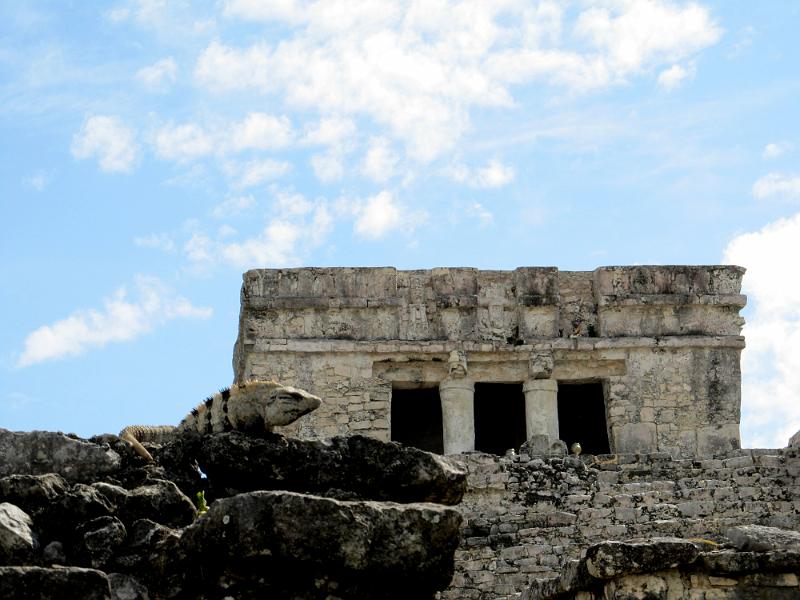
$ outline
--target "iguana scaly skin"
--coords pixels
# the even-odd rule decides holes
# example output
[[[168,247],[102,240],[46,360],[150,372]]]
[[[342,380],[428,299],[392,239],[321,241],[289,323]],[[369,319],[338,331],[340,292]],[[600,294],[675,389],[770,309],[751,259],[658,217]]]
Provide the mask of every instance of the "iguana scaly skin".
[[[284,386],[274,381],[248,381],[217,392],[195,408],[176,426],[158,426],[136,425],[125,427],[118,436],[131,443],[136,452],[149,461],[154,459],[143,446],[141,442],[166,443],[182,432],[214,433],[234,430],[255,433],[271,432],[274,426],[288,425],[319,406],[321,401],[318,397],[303,390],[288,386]]]

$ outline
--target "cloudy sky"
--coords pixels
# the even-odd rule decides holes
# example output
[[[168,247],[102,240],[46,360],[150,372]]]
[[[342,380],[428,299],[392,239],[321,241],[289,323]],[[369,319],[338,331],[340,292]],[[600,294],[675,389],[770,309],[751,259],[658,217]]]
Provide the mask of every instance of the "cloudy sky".
[[[0,373],[0,428],[70,430],[82,435],[111,431],[133,422],[176,423],[201,397],[230,382],[242,271],[253,267],[391,265],[399,268],[556,266],[564,270],[590,270],[600,265],[734,263],[747,267],[747,349],[743,356],[743,445],[779,447],[800,427],[800,65],[800,5],[796,2],[645,0],[463,0],[272,0],[123,0],[115,2],[32,2],[0,4]]]

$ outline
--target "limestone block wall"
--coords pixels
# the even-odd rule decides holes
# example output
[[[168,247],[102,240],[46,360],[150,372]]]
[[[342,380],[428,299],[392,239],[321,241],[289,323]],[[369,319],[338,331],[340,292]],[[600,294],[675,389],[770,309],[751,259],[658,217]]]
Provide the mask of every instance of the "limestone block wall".
[[[590,272],[563,272],[551,267],[522,267],[512,271],[484,271],[468,268],[398,271],[393,268],[317,268],[252,270],[244,274],[239,334],[234,351],[234,379],[273,378],[309,389],[325,400],[322,408],[298,422],[288,431],[306,437],[327,437],[357,432],[391,440],[392,388],[438,387],[458,376],[466,382],[526,383],[543,377],[559,383],[602,382],[606,425],[612,452],[664,452],[676,457],[723,454],[739,446],[741,319],[738,313],[746,299],[739,293],[743,268],[682,266],[678,267],[602,267]],[[529,406],[556,406],[535,400]],[[553,421],[530,417],[530,423]]]
[[[674,459],[665,453],[595,457],[501,457],[484,454],[464,454],[460,460],[469,467],[469,489],[460,507],[464,518],[463,540],[456,554],[456,573],[449,590],[442,595],[445,599],[493,600],[511,598],[528,588],[534,579],[557,576],[568,561],[580,558],[582,551],[599,541],[672,536],[720,541],[726,529],[735,525],[756,524],[796,529],[800,526],[800,452],[796,449],[774,450],[740,450],[720,459]]]
[[[648,452],[654,449],[676,456],[710,456],[739,448],[740,396],[740,346],[735,342],[730,346],[730,340],[715,338],[693,346],[680,339],[674,345],[658,343],[648,348],[633,348],[627,351],[625,358],[626,370],[624,375],[608,376],[608,420],[613,439],[618,440],[618,452]]]

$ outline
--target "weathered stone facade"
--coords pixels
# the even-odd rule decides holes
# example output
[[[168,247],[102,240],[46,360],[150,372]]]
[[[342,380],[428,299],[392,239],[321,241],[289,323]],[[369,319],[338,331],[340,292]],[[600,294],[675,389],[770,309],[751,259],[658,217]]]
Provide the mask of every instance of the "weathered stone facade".
[[[251,270],[244,275],[239,335],[234,352],[235,380],[274,378],[309,390],[323,398],[323,407],[291,426],[291,433],[312,439],[359,433],[385,440],[392,439],[448,454],[457,454],[469,473],[467,491],[459,509],[465,518],[453,582],[442,598],[481,600],[545,596],[535,580],[557,576],[601,541],[662,536],[696,537],[725,544],[724,532],[732,526],[754,523],[794,528],[800,525],[800,461],[797,450],[752,451],[739,449],[741,317],[746,298],[739,293],[743,268],[732,266],[602,267],[592,272],[561,272],[553,268],[520,268],[513,271],[482,271],[467,268],[400,271],[390,268]],[[702,570],[685,575],[684,595],[705,594]],[[586,450],[581,456],[565,456],[576,441]],[[629,578],[607,584],[621,587],[642,583]],[[724,597],[710,582],[707,597]]]
[[[727,458],[675,459],[664,453],[594,457],[539,457],[522,454],[513,457],[467,454],[460,459],[469,471],[467,492],[459,508],[465,520],[461,547],[456,553],[456,573],[449,590],[442,595],[447,600],[513,598],[538,579],[558,576],[571,561],[579,559],[591,545],[608,540],[625,540],[669,536],[706,540],[722,545],[731,526],[758,524],[797,530],[800,526],[800,449],[734,450]],[[727,596],[708,594],[708,599]]]
[[[307,389],[325,399],[322,408],[292,426],[290,432],[312,439],[359,432],[384,440],[398,439],[391,415],[404,408],[393,402],[399,390],[439,388],[442,450],[447,454],[476,450],[477,389],[483,384],[512,384],[508,389],[524,399],[524,414],[512,413],[511,404],[496,392],[485,404],[492,415],[509,412],[498,428],[515,428],[521,420],[525,439],[536,436],[553,441],[563,436],[571,412],[582,410],[582,394],[588,395],[591,388],[572,388],[577,396],[566,397],[567,386],[593,384],[600,395],[595,435],[607,436],[606,453],[660,452],[675,458],[720,456],[739,448],[741,319],[738,313],[746,302],[739,290],[744,269],[732,266],[654,266],[646,267],[602,267],[590,272],[561,272],[556,269],[525,267],[510,271],[484,271],[468,268],[399,271],[392,268],[310,268],[248,271],[244,276],[239,334],[234,353],[235,380],[273,378]],[[566,442],[585,442],[572,432]],[[506,447],[520,446],[510,438]]]

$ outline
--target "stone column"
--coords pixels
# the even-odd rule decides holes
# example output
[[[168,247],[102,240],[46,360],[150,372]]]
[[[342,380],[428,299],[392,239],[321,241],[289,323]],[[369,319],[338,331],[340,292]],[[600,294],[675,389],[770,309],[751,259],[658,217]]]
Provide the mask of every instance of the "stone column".
[[[439,387],[442,410],[443,434],[443,448],[445,454],[453,454],[475,450],[474,399],[474,382],[466,379],[446,379],[441,382]]]
[[[526,430],[528,440],[535,435],[548,435],[551,441],[559,440],[559,431],[557,397],[558,385],[556,379],[534,379],[526,381],[523,387],[523,391],[525,395]]]

